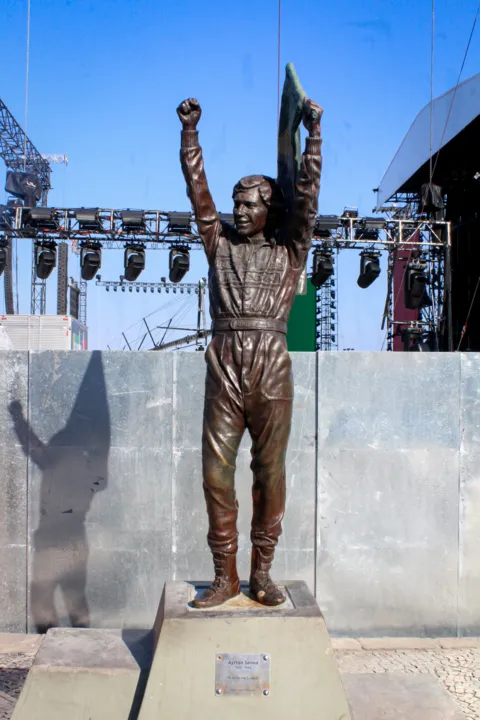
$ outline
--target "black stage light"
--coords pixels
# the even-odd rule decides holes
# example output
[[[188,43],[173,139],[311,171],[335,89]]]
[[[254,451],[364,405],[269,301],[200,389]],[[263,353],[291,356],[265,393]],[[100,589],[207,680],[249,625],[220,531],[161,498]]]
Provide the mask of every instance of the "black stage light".
[[[37,203],[41,198],[42,194],[42,184],[39,176],[32,173],[16,171],[9,171],[7,172],[5,189],[8,193],[23,200],[25,206],[31,207],[35,207]]]
[[[102,231],[103,227],[98,208],[89,209],[87,208],[82,208],[74,210],[74,214],[79,224],[79,228],[81,231],[98,232]]]
[[[5,205],[0,205],[0,231],[6,230],[12,227],[12,222],[11,213]]]
[[[363,289],[368,287],[377,279],[381,272],[379,260],[380,253],[376,252],[362,252],[361,256],[360,273],[356,283]]]
[[[145,245],[127,245],[125,248],[124,260],[125,274],[125,278],[130,282],[135,281],[139,276],[145,267]]]
[[[145,229],[145,215],[144,211],[137,211],[127,210],[125,211],[121,211],[120,215],[122,222],[122,230],[128,232],[134,233],[135,232],[143,232]]]
[[[354,219],[358,218],[358,208],[349,206],[344,207],[343,216],[345,218]]]
[[[319,237],[331,237],[331,230],[336,230],[340,223],[338,216],[330,215],[321,215],[316,218],[315,222],[314,231],[314,236]]]
[[[5,270],[7,266],[7,253],[8,251],[6,242],[0,239],[0,276],[2,275]]]
[[[402,331],[401,336],[402,342],[404,347],[404,351],[409,352],[419,352],[423,350],[422,345],[422,338],[423,334],[421,328],[410,327]]]
[[[234,215],[230,213],[219,213],[220,221],[231,226],[235,225],[234,219]]]
[[[180,235],[187,235],[191,234],[191,224],[192,212],[170,212],[168,215],[168,225],[167,232],[170,233]]]
[[[380,230],[386,228],[386,222],[385,218],[367,217],[362,219],[356,224],[355,231],[355,240],[365,240],[374,241],[378,240]]]
[[[315,251],[313,257],[313,270],[311,280],[312,283],[316,288],[320,288],[333,274],[334,270],[332,257],[330,253],[318,251]]]
[[[44,230],[55,231],[58,229],[59,225],[54,209],[41,207],[35,207],[22,213],[22,225],[25,227],[31,227]]]
[[[169,278],[171,282],[176,283],[181,281],[189,269],[189,253],[187,248],[173,248],[170,250],[169,261]]]
[[[428,283],[428,278],[426,272],[426,264],[419,262],[412,262],[407,265],[406,272],[406,276],[404,286],[404,300],[406,309],[418,309],[424,306],[432,304],[427,292],[426,287]]]
[[[37,277],[41,279],[47,279],[56,265],[56,244],[52,242],[43,242],[35,244],[35,264]]]
[[[81,246],[80,266],[81,264],[81,276],[83,280],[92,280],[101,266],[102,252],[100,243],[86,243]]]

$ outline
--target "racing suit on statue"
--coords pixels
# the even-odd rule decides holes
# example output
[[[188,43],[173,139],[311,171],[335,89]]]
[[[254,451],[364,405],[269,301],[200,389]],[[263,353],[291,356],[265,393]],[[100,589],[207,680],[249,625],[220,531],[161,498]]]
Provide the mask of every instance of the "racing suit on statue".
[[[291,422],[293,398],[293,381],[286,341],[287,324],[299,277],[305,265],[317,212],[321,167],[321,139],[308,137],[296,186],[296,195],[291,214],[273,238],[253,241],[239,237],[234,227],[221,222],[208,188],[197,130],[183,130],[182,134],[181,161],[200,236],[209,262],[209,292],[214,334],[205,354],[207,366],[202,444],[204,489],[209,519],[208,539],[217,573],[228,572],[228,564],[234,564],[237,550],[237,504],[234,483],[237,451],[245,430],[249,430],[252,439],[253,515],[251,530],[252,552],[252,570],[263,569],[268,574],[282,527],[286,493],[285,460]]]

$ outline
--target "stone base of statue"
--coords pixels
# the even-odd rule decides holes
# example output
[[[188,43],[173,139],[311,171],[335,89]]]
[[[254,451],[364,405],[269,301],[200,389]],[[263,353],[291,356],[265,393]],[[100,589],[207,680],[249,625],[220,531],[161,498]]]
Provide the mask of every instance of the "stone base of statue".
[[[177,720],[251,720],[254,716],[266,720],[289,720],[300,717],[304,720],[349,720],[351,716],[323,617],[315,600],[304,582],[285,583],[287,601],[280,607],[268,608],[242,594],[217,608],[202,610],[193,608],[191,602],[202,587],[184,582],[166,583],[154,630],[155,654],[140,713],[139,720],[170,718]]]
[[[52,629],[45,636],[14,711],[13,720],[188,720],[329,720],[466,720],[446,691],[435,678],[427,675],[385,674],[345,674],[341,683],[321,611],[305,584],[297,582],[285,584],[287,600],[281,607],[267,608],[251,600],[245,593],[215,609],[198,611],[191,606],[192,599],[208,585],[171,581],[165,587],[153,632],[79,629]]]
[[[48,631],[41,645],[13,713],[12,720],[126,720],[137,717],[152,656],[152,635],[143,631],[130,631],[56,628]]]

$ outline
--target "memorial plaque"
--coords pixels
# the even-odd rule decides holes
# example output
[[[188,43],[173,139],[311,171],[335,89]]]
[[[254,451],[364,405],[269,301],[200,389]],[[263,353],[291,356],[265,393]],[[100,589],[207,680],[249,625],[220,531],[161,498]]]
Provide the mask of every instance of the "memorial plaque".
[[[242,654],[220,653],[216,655],[215,692],[217,696],[230,695],[247,695],[254,696],[259,695],[268,696],[270,692],[270,655],[266,653],[254,654]]]

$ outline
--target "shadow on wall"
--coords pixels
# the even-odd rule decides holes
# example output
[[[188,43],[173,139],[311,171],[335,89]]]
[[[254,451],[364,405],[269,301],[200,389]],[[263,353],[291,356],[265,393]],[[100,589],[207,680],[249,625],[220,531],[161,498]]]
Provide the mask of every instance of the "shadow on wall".
[[[90,627],[89,609],[86,594],[87,567],[89,550],[85,526],[86,517],[95,494],[106,489],[108,481],[108,458],[110,446],[110,421],[101,352],[93,352],[82,382],[73,408],[65,427],[54,435],[47,444],[43,444],[25,418],[21,403],[12,402],[9,408],[19,440],[25,453],[42,471],[39,505],[39,521],[33,540],[34,553],[30,581],[30,610],[37,633],[59,625],[59,619],[55,603],[55,593],[57,588],[61,591],[72,627]]]

